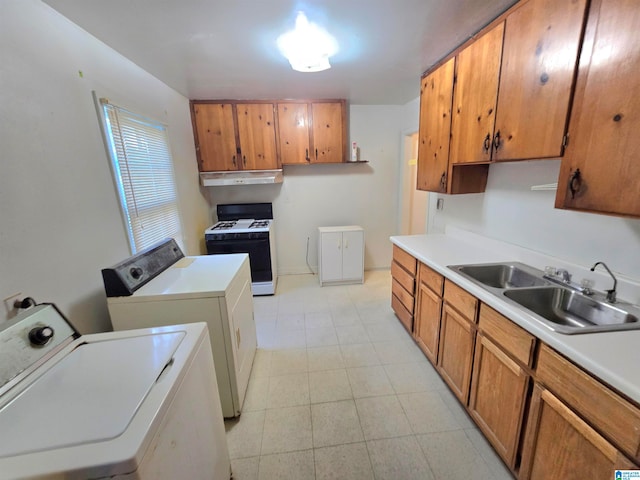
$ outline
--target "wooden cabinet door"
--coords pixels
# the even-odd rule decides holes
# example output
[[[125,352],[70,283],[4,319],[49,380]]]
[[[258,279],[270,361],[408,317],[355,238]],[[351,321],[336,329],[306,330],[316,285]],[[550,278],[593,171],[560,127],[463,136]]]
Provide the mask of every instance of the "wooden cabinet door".
[[[240,168],[247,170],[265,170],[278,168],[276,145],[274,110],[274,105],[269,103],[253,104],[241,104],[237,105],[238,132],[241,154]]]
[[[470,394],[469,407],[471,415],[498,453],[509,467],[513,469],[515,465],[517,449],[523,418],[529,380],[529,376],[523,368],[513,360],[499,347],[483,335],[479,334],[476,339],[475,356],[473,367],[473,376]]]
[[[278,106],[278,119],[279,141],[281,160],[282,165],[295,164],[306,164],[310,162],[309,106],[305,103],[280,103]]]
[[[311,104],[312,114],[313,150],[312,163],[340,163],[344,162],[344,156],[346,152],[345,119],[345,107],[343,103],[315,103]]]
[[[461,51],[457,56],[456,77],[452,117],[450,160],[452,163],[489,162],[491,158],[500,67],[504,26],[503,22]]]
[[[507,17],[506,22],[494,141],[494,160],[507,160],[558,157],[563,153],[563,138],[565,134],[569,109],[584,21],[586,0],[531,0],[524,3]]]
[[[421,83],[419,131],[417,189],[436,192],[446,193],[447,189],[450,133],[451,129],[451,110],[453,95],[453,86],[455,58],[452,58],[433,72],[423,78]]]
[[[592,3],[580,64],[580,69],[570,127],[569,144],[561,165],[556,202],[557,208],[568,208],[640,217],[640,197],[638,186],[640,174],[640,95],[640,9],[636,0],[600,0]]]
[[[238,166],[233,110],[232,104],[193,103],[194,120],[197,138],[196,146],[200,171],[219,171],[236,170]]]
[[[614,469],[632,469],[637,467],[550,392],[539,385],[535,385],[524,441],[522,462],[520,469],[519,479],[524,480],[572,479],[581,480],[613,478]]]
[[[466,405],[468,399],[472,366],[474,345],[475,329],[471,322],[460,314],[445,302],[444,311],[441,319],[439,347],[437,368],[441,375],[462,403]]]
[[[442,310],[442,299],[420,280],[418,290],[417,310],[415,317],[415,334],[417,343],[427,357],[434,365],[437,363],[438,345],[440,326],[440,321]]]

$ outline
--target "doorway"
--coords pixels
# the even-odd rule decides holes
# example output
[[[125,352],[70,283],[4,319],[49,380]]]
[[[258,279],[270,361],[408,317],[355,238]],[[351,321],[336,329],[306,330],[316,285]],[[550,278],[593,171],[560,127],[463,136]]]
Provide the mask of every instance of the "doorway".
[[[418,132],[404,136],[404,153],[402,173],[401,198],[401,203],[400,214],[401,212],[400,235],[425,234],[427,229],[427,216],[429,196],[428,192],[417,190],[416,186],[417,182],[417,164],[418,142]]]

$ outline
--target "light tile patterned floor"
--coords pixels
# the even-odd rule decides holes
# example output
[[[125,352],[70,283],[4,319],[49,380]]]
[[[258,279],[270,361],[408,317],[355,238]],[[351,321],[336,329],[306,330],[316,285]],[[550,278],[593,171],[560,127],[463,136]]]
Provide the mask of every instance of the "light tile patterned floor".
[[[364,285],[320,286],[315,275],[280,276],[276,296],[254,297],[258,345],[242,415],[225,423],[235,480],[329,479],[340,480],[511,479],[511,475],[394,315],[390,307],[390,272],[386,270],[366,272]]]

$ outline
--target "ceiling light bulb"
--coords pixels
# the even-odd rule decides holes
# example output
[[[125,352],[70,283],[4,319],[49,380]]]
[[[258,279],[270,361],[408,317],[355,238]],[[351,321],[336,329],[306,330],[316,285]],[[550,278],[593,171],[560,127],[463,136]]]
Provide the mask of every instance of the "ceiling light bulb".
[[[293,70],[304,72],[317,72],[330,68],[329,57],[335,54],[338,50],[338,46],[335,38],[325,31],[326,30],[314,23],[308,21],[303,12],[299,12],[296,21],[295,29],[283,34],[278,38],[277,43],[280,51],[289,61]]]

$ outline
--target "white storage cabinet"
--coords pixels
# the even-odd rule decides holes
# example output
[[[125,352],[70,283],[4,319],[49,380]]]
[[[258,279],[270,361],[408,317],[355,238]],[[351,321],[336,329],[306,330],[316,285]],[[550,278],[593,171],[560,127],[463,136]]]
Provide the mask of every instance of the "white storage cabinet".
[[[338,227],[319,227],[318,264],[318,270],[320,285],[328,284],[353,283],[363,283],[364,279],[364,230],[359,226],[340,226]]]

